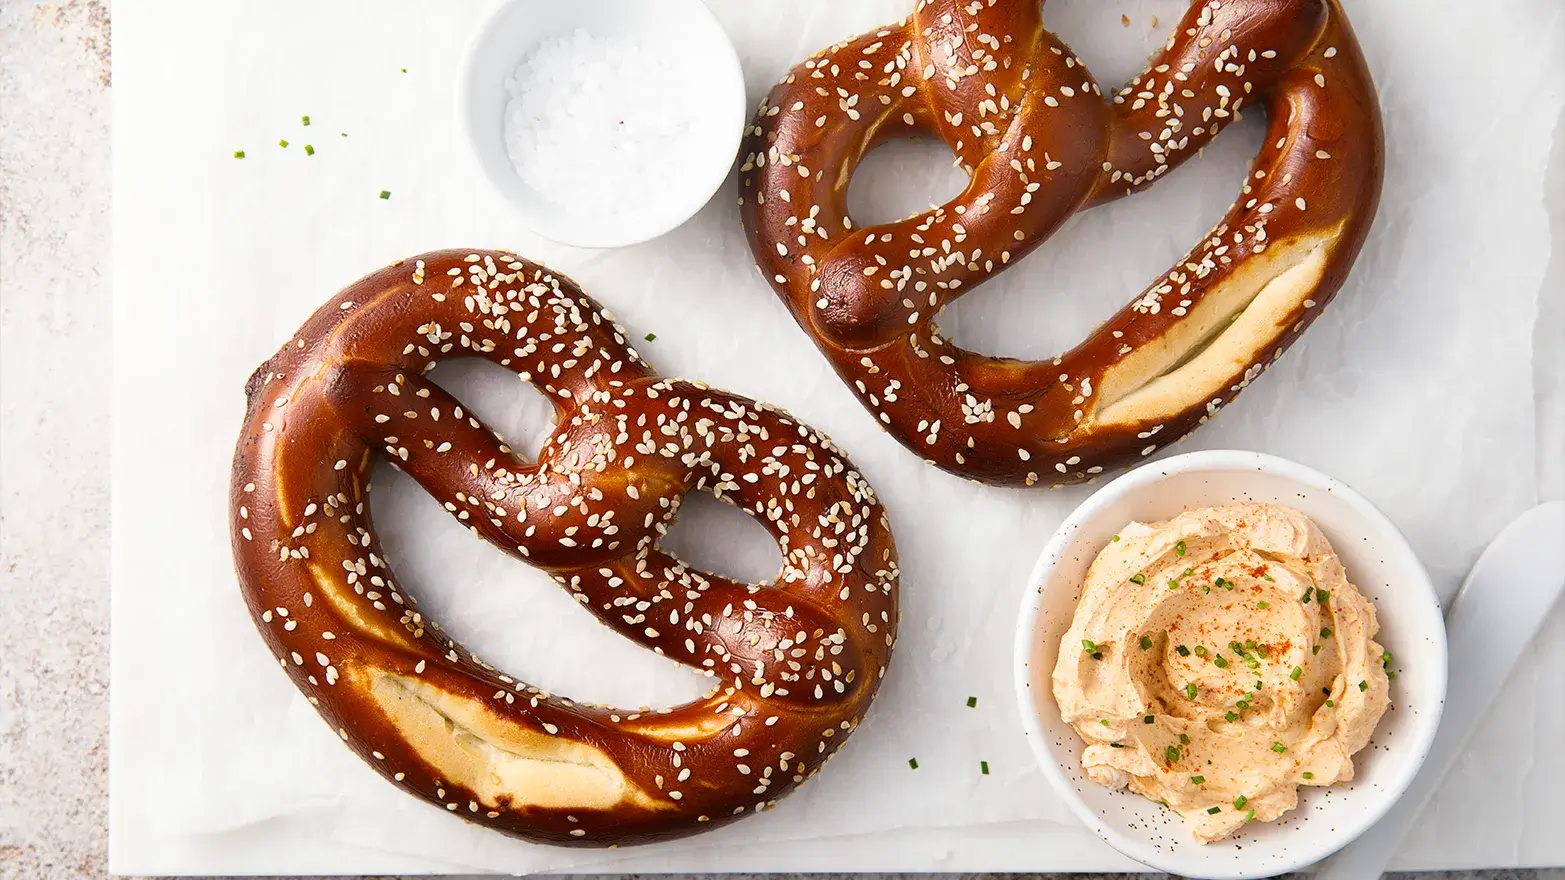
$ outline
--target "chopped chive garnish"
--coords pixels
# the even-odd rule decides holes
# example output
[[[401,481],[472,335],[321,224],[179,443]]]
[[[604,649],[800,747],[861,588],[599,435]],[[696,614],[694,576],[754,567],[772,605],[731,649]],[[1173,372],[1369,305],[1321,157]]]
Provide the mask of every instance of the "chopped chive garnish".
[[[1177,555],[1182,557],[1187,554],[1187,545],[1185,541],[1181,540],[1175,544],[1175,551]]]
[[[1153,643],[1152,639],[1144,634],[1139,641],[1139,646],[1143,651],[1148,650],[1152,647]]]
[[[233,154],[233,158],[238,159],[244,159],[246,155],[244,150],[236,150]]]
[[[645,335],[644,339],[650,342],[656,340],[657,336],[655,333],[650,332]]]
[[[1317,602],[1323,605],[1328,603],[1331,595],[1329,591],[1317,588],[1315,592]]]
[[[1358,689],[1362,692],[1368,691],[1369,687],[1367,681],[1361,681],[1358,686]]]
[[[309,115],[303,115],[301,118],[301,124],[304,126],[309,126],[311,123]]]
[[[349,135],[345,132],[341,132],[340,135],[342,137],[346,137]]]
[[[388,190],[382,190],[379,194],[379,198],[383,200],[388,200],[392,193]]]
[[[278,143],[280,147],[285,148],[289,147],[289,142],[285,139],[280,139]]]
[[[1309,771],[1304,771],[1301,775],[1303,779],[1309,780],[1314,778],[1314,774]]]
[[[1177,763],[1181,757],[1181,752],[1178,747],[1171,745],[1166,747],[1165,752],[1165,756],[1170,763]]]
[[[1192,682],[1187,684],[1185,691],[1189,699],[1194,700],[1197,695],[1197,686]]]
[[[985,760],[980,762],[981,771],[982,775],[990,775],[989,763]]]
[[[1138,573],[1129,579],[1129,581],[1138,585],[1144,585],[1146,581],[1145,573]]]
[[[1237,708],[1241,711],[1245,711],[1249,709],[1251,704],[1248,700],[1241,700],[1236,703]]]
[[[1225,720],[1231,723],[1239,720],[1240,716],[1232,710],[1225,713]]]
[[[1220,813],[1220,806],[1214,806],[1205,811],[1209,814],[1213,814],[1214,815]]]
[[[1190,741],[1189,735],[1183,733],[1179,735],[1179,739],[1182,744],[1188,745]]]
[[[1187,647],[1183,645],[1176,646],[1176,653],[1183,657],[1188,657],[1191,652]]]
[[[1214,584],[1220,588],[1226,587],[1227,582],[1223,577],[1219,577],[1214,580]]]
[[[1268,645],[1262,644],[1256,648],[1258,654],[1263,658],[1269,657],[1270,649]]]
[[[1216,666],[1220,668],[1226,668],[1229,664],[1227,660],[1221,655],[1217,655],[1213,661]]]
[[[1301,679],[1303,672],[1302,667],[1295,666],[1290,673],[1290,680],[1297,681]]]
[[[1181,573],[1181,577],[1188,577],[1193,575],[1193,569],[1187,568]]]
[[[309,144],[304,145],[304,151],[307,156],[313,156],[316,152],[314,146]]]
[[[1173,590],[1178,588],[1179,584],[1178,579],[1170,579],[1167,583],[1168,589]]]
[[[1197,775],[1190,777],[1190,780],[1193,784],[1198,785],[1204,784],[1205,780],[1204,776]]]
[[[1333,699],[1328,699],[1325,701],[1325,705],[1330,708],[1335,708],[1335,703]]]
[[[1240,795],[1234,799],[1233,803],[1235,810],[1243,810],[1248,801],[1247,796]]]
[[[1304,604],[1309,604],[1314,593],[1313,588],[1306,588],[1301,597],[1301,602]]]
[[[1320,632],[1320,636],[1324,639],[1332,637],[1332,631],[1330,627],[1323,627]]]
[[[1263,575],[1263,579],[1269,582],[1274,582],[1274,578],[1267,574],[1268,575]]]
[[[972,708],[976,707],[977,701],[976,696],[968,696],[966,703],[967,707]]]
[[[1258,608],[1261,610],[1265,610],[1269,609],[1269,603],[1263,600],[1258,602]]]
[[[1321,649],[1321,645],[1317,644],[1312,647],[1312,655],[1318,655]]]
[[[1095,653],[1098,649],[1096,643],[1088,639],[1082,639],[1081,643],[1085,652],[1090,653]]]
[[[1247,813],[1244,821],[1247,823],[1253,820],[1255,816],[1255,810],[1251,809]]]
[[[916,758],[910,758],[908,762],[911,769],[918,769],[918,762]]]
[[[1386,670],[1386,675],[1388,679],[1395,679],[1398,673],[1394,670]]]
[[[1270,749],[1276,753],[1281,754],[1286,751],[1286,746],[1279,742],[1274,742]]]
[[[402,73],[407,73],[408,71],[407,67],[403,67],[400,69]]]
[[[1193,650],[1196,656],[1205,658],[1208,654],[1208,650],[1203,645],[1199,645]]]
[[[1245,652],[1244,646],[1237,641],[1231,641],[1229,644],[1229,649],[1242,656]]]
[[[1106,727],[1110,726],[1109,720],[1105,719],[1100,719],[1100,724]]]
[[[1253,669],[1259,668],[1260,664],[1256,658],[1252,657],[1247,657],[1245,661],[1248,668]]]
[[[1155,716],[1150,714],[1143,716],[1143,724],[1153,724],[1155,720]]]
[[[1111,537],[1111,542],[1118,542],[1122,539],[1118,534]]]
[[[1262,689],[1263,685],[1262,681],[1258,679],[1256,682],[1255,690],[1258,691]]]
[[[1392,659],[1392,654],[1388,651],[1384,651],[1381,658],[1384,665],[1390,663]]]

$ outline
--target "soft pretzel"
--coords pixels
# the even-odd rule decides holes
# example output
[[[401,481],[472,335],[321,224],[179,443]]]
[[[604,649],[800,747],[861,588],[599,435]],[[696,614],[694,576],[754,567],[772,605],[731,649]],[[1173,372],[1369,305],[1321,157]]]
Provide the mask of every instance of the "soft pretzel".
[[[741,173],[741,212],[759,268],[859,399],[900,442],[947,471],[994,484],[1076,483],[1151,454],[1209,419],[1284,351],[1334,297],[1360,249],[1377,206],[1382,178],[1382,134],[1376,95],[1358,44],[1336,0],[1205,0],[1194,4],[1147,70],[1107,101],[1080,60],[1043,23],[1039,0],[920,0],[910,19],[840,44],[794,68],[763,102],[747,137]],[[942,307],[1026,255],[1079,209],[1142,190],[1195,154],[1244,108],[1258,101],[1270,114],[1266,140],[1237,201],[1220,223],[1180,261],[1075,348],[1051,360],[1026,362],[975,355],[942,338],[933,320]],[[856,229],[846,209],[849,182],[860,159],[884,139],[929,132],[945,140],[972,178],[964,192],[943,206],[886,225]]]
[[[764,809],[818,770],[861,721],[886,668],[896,632],[898,562],[885,513],[863,477],[828,439],[775,408],[686,381],[660,378],[637,355],[610,316],[567,279],[507,253],[444,251],[399,263],[360,280],[322,307],[247,385],[248,411],[234,460],[231,505],[233,549],[244,596],[272,654],[339,736],[380,774],[433,805],[512,835],[562,844],[609,845],[680,836]],[[615,710],[548,694],[497,670],[448,637],[399,584],[370,524],[367,484],[377,455],[407,472],[474,534],[546,571],[605,624],[656,652],[708,673],[717,683],[706,698],[668,710]],[[779,542],[785,563],[774,583],[747,585],[692,569],[657,546],[687,492],[706,489],[757,518]],[[518,373],[554,401],[558,423],[535,464],[521,459],[457,401],[422,376],[439,361],[480,356]]]

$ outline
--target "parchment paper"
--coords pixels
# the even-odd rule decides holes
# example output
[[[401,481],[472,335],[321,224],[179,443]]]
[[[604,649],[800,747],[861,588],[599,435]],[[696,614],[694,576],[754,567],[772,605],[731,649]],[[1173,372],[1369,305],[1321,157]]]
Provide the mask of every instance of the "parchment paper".
[[[928,468],[878,430],[757,276],[738,226],[732,181],[696,219],[657,242],[611,252],[554,246],[523,229],[470,163],[452,107],[464,43],[495,3],[406,0],[215,2],[116,5],[116,207],[112,829],[114,869],[131,872],[662,869],[1121,868],[1128,863],[1081,830],[1032,765],[1011,695],[1013,626],[1026,574],[1054,527],[1092,489],[1029,492],[978,487]],[[617,314],[659,368],[784,406],[846,447],[888,504],[904,562],[902,639],[870,720],[824,774],[769,813],[684,843],[611,853],[534,847],[465,824],[394,791],[345,750],[272,662],[243,610],[228,551],[224,495],[246,378],[327,296],[371,269],[401,257],[441,246],[508,247],[572,276]],[[1380,219],[1345,290],[1294,351],[1178,451],[1229,446],[1273,452],[1325,470],[1364,491],[1406,531],[1447,598],[1484,543],[1511,517],[1558,488],[1540,489],[1537,383],[1558,382],[1558,351],[1534,352],[1534,328],[1551,247],[1542,183],[1565,84],[1558,39],[1565,12],[1549,0],[1489,4],[1348,0],[1382,95],[1390,154]],[[703,687],[692,675],[618,639],[544,578],[472,538],[408,481],[387,470],[377,476],[374,512],[402,580],[450,630],[493,663],[560,694],[628,705],[681,702]],[[1171,263],[1225,211],[1261,138],[1259,116],[1225,133],[1202,157],[1146,194],[1079,216],[1037,254],[947,311],[941,326],[972,349],[1041,358],[1068,347]],[[1406,849],[1403,867],[1564,862],[1565,621],[1559,608]],[[738,45],[754,99],[793,63],[828,44],[906,15],[911,0],[709,0]],[[1133,75],[1184,10],[1180,0],[1052,0],[1048,19],[1107,87]],[[898,143],[871,157],[852,194],[860,223],[885,220],[952,195],[963,181],[940,148]],[[670,542],[695,563],[757,580],[774,572],[778,553],[756,524],[712,501],[692,504]],[[549,428],[542,398],[499,368],[454,366],[435,374],[490,423],[533,449]]]

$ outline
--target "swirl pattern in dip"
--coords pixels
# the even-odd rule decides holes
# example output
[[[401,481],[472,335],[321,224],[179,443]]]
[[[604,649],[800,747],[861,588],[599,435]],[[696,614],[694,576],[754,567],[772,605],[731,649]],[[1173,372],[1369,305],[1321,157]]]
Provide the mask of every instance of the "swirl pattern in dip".
[[[1282,506],[1245,504],[1188,511],[1162,524],[1131,523],[1101,552],[1090,567],[1071,627],[1063,638],[1052,686],[1063,717],[1084,738],[1083,772],[1097,784],[1135,791],[1180,813],[1202,844],[1226,837],[1249,821],[1271,821],[1297,806],[1300,785],[1328,786],[1354,778],[1353,754],[1363,749],[1389,704],[1388,681],[1374,607],[1347,579],[1342,564],[1318,527],[1301,513]]]

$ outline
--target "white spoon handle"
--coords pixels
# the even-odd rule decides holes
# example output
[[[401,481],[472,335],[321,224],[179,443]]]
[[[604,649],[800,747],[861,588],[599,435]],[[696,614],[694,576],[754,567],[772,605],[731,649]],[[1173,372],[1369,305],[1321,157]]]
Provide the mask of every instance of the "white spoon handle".
[[[1364,880],[1381,876],[1407,833],[1475,729],[1565,585],[1565,503],[1554,502],[1531,509],[1505,528],[1482,554],[1447,613],[1449,676],[1441,723],[1429,753],[1414,781],[1392,809],[1358,840],[1321,863],[1315,871],[1316,880]]]

